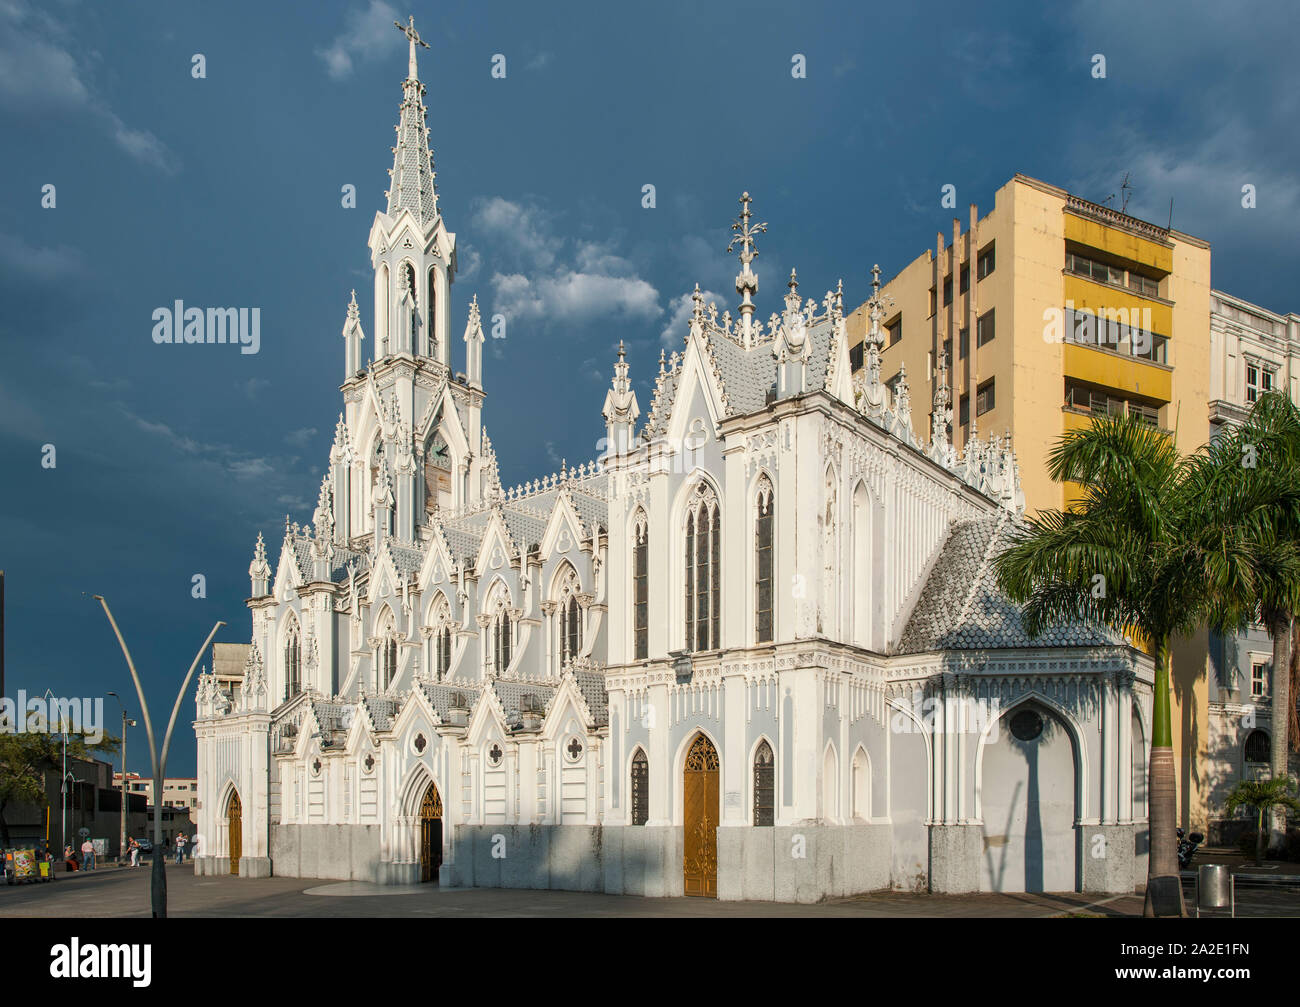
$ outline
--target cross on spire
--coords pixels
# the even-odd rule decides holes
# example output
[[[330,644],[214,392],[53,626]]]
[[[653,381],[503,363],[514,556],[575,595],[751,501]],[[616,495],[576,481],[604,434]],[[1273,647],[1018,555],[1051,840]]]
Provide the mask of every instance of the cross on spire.
[[[746,191],[742,195],[739,201],[742,207],[741,215],[732,225],[733,232],[737,232],[729,244],[727,251],[729,255],[738,243],[741,247],[739,258],[746,273],[750,272],[749,265],[757,254],[754,244],[754,236],[767,231],[767,223],[751,224],[751,195]]]
[[[430,47],[419,35],[414,26],[412,14],[406,27],[396,20],[393,24],[408,38],[409,46],[408,80],[418,80],[416,52],[416,45],[422,46],[426,49]]]

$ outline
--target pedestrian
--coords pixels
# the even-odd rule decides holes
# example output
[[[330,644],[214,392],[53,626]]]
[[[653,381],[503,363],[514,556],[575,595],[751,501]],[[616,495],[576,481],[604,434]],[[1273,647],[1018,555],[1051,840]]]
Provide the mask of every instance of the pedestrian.
[[[73,872],[79,869],[77,858],[72,845],[65,845],[64,855],[65,867],[67,872]]]
[[[87,871],[93,871],[95,868],[95,850],[93,845],[88,837],[83,843],[81,849],[83,857],[83,869]]]
[[[178,866],[183,865],[186,842],[186,836],[182,831],[177,833],[176,844],[176,862]]]
[[[129,848],[130,866],[134,868],[139,866],[140,845],[134,837],[130,837],[129,842]]]

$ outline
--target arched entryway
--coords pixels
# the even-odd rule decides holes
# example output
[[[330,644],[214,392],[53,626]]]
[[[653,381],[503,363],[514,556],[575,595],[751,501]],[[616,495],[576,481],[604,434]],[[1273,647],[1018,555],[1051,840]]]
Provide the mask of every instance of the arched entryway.
[[[983,750],[981,802],[984,838],[981,890],[1004,892],[1065,892],[1078,890],[1079,870],[1075,823],[1078,819],[1078,757],[1074,736],[1064,719],[1044,704],[1030,700],[1004,714]]]
[[[232,790],[227,807],[227,820],[230,874],[239,875],[239,867],[242,850],[242,805],[237,791]]]
[[[719,820],[719,761],[716,747],[701,733],[692,742],[685,759],[683,784],[684,806],[684,891],[687,896],[717,897],[717,827]]]
[[[425,792],[420,809],[420,850],[421,882],[437,881],[443,853],[442,828],[443,809],[441,798],[435,784],[430,782]]]

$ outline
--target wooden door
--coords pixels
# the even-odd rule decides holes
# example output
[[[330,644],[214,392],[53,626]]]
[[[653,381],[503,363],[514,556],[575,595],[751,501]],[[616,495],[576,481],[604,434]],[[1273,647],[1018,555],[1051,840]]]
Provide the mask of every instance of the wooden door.
[[[228,821],[230,874],[239,875],[239,866],[242,850],[242,806],[237,792],[232,792],[229,802],[227,815]]]
[[[686,896],[717,897],[717,827],[719,819],[719,762],[716,749],[704,735],[698,735],[688,751],[684,771],[684,888]]]
[[[442,803],[435,785],[431,782],[425,793],[420,810],[420,857],[422,882],[437,881],[442,858]]]

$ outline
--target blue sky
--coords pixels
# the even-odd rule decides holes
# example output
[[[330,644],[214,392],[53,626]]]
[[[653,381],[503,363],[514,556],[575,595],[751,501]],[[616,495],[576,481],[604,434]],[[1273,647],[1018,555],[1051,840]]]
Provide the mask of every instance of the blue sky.
[[[308,522],[340,406],[345,303],[357,287],[365,331],[372,332],[367,234],[385,189],[407,55],[393,20],[411,13],[431,48],[420,53],[442,210],[458,240],[461,271],[453,290],[454,331],[459,335],[471,295],[511,317],[506,339],[487,343],[485,420],[509,484],[594,456],[616,345],[624,339],[644,415],[660,348],[681,346],[684,295],[697,283],[734,309],[736,260],[723,254],[742,189],[770,229],[759,245],[760,318],[774,310],[791,267],[819,294],[842,277],[849,306],[865,299],[873,261],[889,276],[925,249],[954,214],[938,203],[945,183],[986,211],[995,190],[1017,170],[1102,201],[1131,173],[1130,213],[1173,225],[1213,243],[1214,285],[1278,311],[1296,310],[1300,76],[1291,50],[1298,20],[1290,4],[1204,5],[1110,2],[1017,5],[418,3],[85,3],[0,0],[0,565],[7,573],[7,691],[132,695],[127,671],[101,611],[82,594],[105,593],[142,669],[155,717],[165,719],[181,678],[214,619],[230,623],[217,639],[248,639],[247,567],[259,529],[277,554],[285,513]],[[151,311],[174,302],[261,308],[261,352],[247,356],[228,346],[155,346]],[[169,769],[194,772],[191,695]],[[132,731],[132,768],[147,771],[143,730]],[[341,208],[342,185],[356,185],[357,209]],[[1240,207],[1245,183],[1258,189],[1258,209]],[[791,77],[794,54],[806,56],[807,79]],[[1106,79],[1091,77],[1093,54],[1106,56]],[[56,445],[56,468],[42,468],[42,445]],[[207,598],[190,596],[195,573],[206,576]],[[193,54],[206,57],[206,79],[191,77]],[[656,208],[641,207],[644,184],[656,185]],[[40,207],[44,185],[56,186],[56,208]],[[506,56],[506,78],[490,76],[496,53]]]

